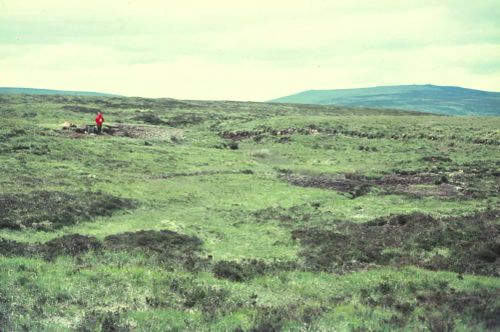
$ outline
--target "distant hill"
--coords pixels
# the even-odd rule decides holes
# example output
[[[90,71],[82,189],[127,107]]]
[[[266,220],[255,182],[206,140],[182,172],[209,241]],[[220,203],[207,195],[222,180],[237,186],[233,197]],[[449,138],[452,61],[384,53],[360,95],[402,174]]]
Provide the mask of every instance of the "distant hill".
[[[22,94],[45,95],[63,95],[80,96],[84,96],[115,97],[119,95],[116,95],[96,92],[76,91],[55,90],[45,89],[26,88],[12,87],[0,87],[0,94]]]
[[[270,102],[287,103],[331,105],[358,106],[376,108],[393,108],[453,115],[493,115],[500,116],[500,92],[490,92],[451,86],[421,85],[401,85],[399,86],[387,86],[353,89],[321,90],[311,90],[272,100]]]

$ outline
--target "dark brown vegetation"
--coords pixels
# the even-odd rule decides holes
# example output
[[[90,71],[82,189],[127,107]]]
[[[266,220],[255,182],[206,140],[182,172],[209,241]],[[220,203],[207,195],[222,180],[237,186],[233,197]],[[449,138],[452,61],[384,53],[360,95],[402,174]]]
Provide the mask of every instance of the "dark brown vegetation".
[[[213,274],[218,278],[222,279],[226,279],[237,282],[242,282],[250,280],[258,276],[268,275],[278,271],[286,271],[298,268],[297,262],[286,262],[278,261],[270,263],[255,259],[250,259],[248,260],[244,260],[240,262],[234,261],[219,261],[213,265],[212,270]]]
[[[110,216],[115,212],[120,210],[133,208],[137,205],[135,201],[126,198],[122,198],[99,192],[85,192],[73,193],[54,191],[33,191],[28,193],[8,193],[0,194],[0,228],[20,229],[29,228],[51,230],[76,223],[82,221],[87,221],[99,216]]]
[[[141,113],[141,114],[134,117],[133,120],[137,120],[148,124],[155,125],[162,125],[167,123],[161,119],[157,114],[148,112],[149,113]]]
[[[447,282],[442,282],[435,284],[425,284],[425,288],[417,284],[401,285],[386,280],[370,288],[361,289],[361,302],[366,305],[383,309],[393,309],[396,313],[384,322],[398,329],[404,328],[408,324],[410,319],[416,319],[421,322],[431,331],[455,331],[455,321],[464,317],[469,317],[470,323],[482,326],[488,330],[497,330],[500,326],[500,305],[498,301],[500,294],[498,290],[480,289],[469,291],[464,291],[456,289]],[[403,299],[397,296],[398,288],[402,288],[410,294]]]
[[[66,105],[61,107],[63,110],[67,110],[82,113],[90,113],[95,114],[101,110],[98,108],[85,106],[77,105]]]
[[[39,250],[46,259],[51,260],[58,256],[66,255],[75,257],[90,251],[99,251],[102,247],[101,242],[96,238],[92,236],[88,236],[77,234],[70,234],[72,235],[67,235],[53,239],[43,244],[38,246]]]
[[[149,231],[129,232],[107,236],[104,240],[107,248],[122,250],[132,250],[137,248],[159,253],[165,253],[168,255],[181,255],[195,252],[201,250],[202,241],[197,237],[180,234],[173,231],[167,230],[156,231],[148,230]]]
[[[204,264],[204,260],[197,256],[202,250],[202,242],[198,237],[181,234],[168,230],[150,231],[128,232],[107,236],[104,240],[104,244],[107,249],[118,250],[140,250],[152,254],[158,255],[159,260],[167,265],[172,264],[180,265],[191,270],[200,268]]]
[[[305,261],[306,267],[315,270],[346,272],[371,266],[384,265],[413,265],[434,270],[447,270],[459,273],[468,273],[495,276],[500,276],[500,226],[496,221],[500,215],[498,211],[488,211],[465,217],[447,218],[435,218],[424,214],[416,213],[408,215],[400,215],[378,219],[362,224],[347,222],[340,222],[330,229],[315,228],[298,228],[292,232],[292,237],[300,241],[303,247],[301,254]]]
[[[209,119],[197,113],[191,113],[187,112],[175,116],[169,119],[167,122],[168,125],[174,127],[184,127],[192,125],[196,125],[202,123],[207,120]]]
[[[0,255],[11,256],[23,256],[40,255],[48,260],[52,260],[61,255],[76,257],[91,251],[97,252],[103,249],[133,251],[137,250],[156,255],[159,257],[160,261],[186,265],[200,262],[194,262],[198,259],[197,255],[202,251],[202,241],[197,237],[180,234],[169,230],[154,231],[145,231],[121,233],[108,236],[102,242],[95,237],[77,234],[70,234],[55,238],[42,244],[38,243],[32,244],[19,242],[0,238]]]

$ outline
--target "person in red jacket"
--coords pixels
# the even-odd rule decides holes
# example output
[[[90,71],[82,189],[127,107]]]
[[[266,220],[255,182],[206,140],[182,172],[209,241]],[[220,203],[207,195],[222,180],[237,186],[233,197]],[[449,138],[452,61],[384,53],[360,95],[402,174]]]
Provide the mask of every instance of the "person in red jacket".
[[[97,129],[97,133],[100,134],[101,134],[102,129],[102,125],[104,121],[104,118],[102,112],[98,112],[96,117],[95,120]]]

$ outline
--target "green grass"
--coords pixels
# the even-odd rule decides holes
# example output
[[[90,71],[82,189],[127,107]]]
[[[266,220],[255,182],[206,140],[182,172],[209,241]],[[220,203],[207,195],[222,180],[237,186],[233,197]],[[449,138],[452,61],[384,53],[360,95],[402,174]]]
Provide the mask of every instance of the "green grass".
[[[475,275],[418,268],[410,265],[382,265],[347,262],[333,272],[308,267],[303,252],[309,248],[291,234],[303,230],[333,231],[342,222],[361,224],[379,218],[420,213],[450,220],[486,211],[499,211],[498,186],[500,147],[500,118],[417,116],[399,111],[229,102],[207,102],[63,96],[0,96],[3,120],[0,126],[0,221],[10,215],[5,198],[31,194],[33,200],[41,199],[36,192],[60,192],[75,195],[102,193],[99,197],[115,197],[133,200],[135,206],[99,216],[86,211],[91,202],[75,210],[62,199],[54,209],[39,203],[34,211],[20,211],[21,216],[73,213],[76,221],[57,228],[0,228],[0,325],[7,330],[67,331],[72,330],[192,331],[283,330],[293,331],[412,330],[495,330],[494,318],[500,307],[500,282],[497,274]],[[138,247],[133,250],[115,250],[108,247],[73,257],[62,254],[49,261],[39,251],[25,256],[6,255],[2,250],[3,241],[12,240],[21,245],[36,245],[71,234],[93,236],[104,244],[106,236],[143,230],[167,230],[199,238],[203,244],[200,252],[165,260],[165,254]],[[64,120],[83,125],[93,121],[93,114],[68,110],[67,105],[103,109],[107,124],[144,126],[152,135],[119,136],[78,134],[59,129]],[[386,179],[392,176],[415,182],[373,186],[355,199],[348,190],[291,184],[281,175],[290,173],[312,179],[349,179]],[[215,263],[233,261],[235,268],[258,262],[265,272],[254,271],[241,283],[217,277],[212,270]],[[450,256],[449,248],[424,248],[426,260]],[[230,149],[231,140],[223,138],[225,132],[248,133],[249,137],[236,141],[238,149]],[[485,221],[491,232],[490,244],[500,232],[498,215]],[[142,123],[142,113],[154,114],[161,125]],[[455,191],[450,195],[436,181],[444,176]],[[291,128],[303,130],[285,134],[275,133]],[[497,267],[500,259],[489,256],[490,263]],[[387,247],[385,253],[397,253],[398,248]],[[445,159],[430,161],[422,158],[433,156]],[[469,243],[474,250],[481,244]]]

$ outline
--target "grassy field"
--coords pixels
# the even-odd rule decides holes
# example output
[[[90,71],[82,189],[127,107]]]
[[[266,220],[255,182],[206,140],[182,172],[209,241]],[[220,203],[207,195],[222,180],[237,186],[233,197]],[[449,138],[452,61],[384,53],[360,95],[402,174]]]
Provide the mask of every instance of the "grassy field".
[[[354,109],[330,106],[189,101],[165,99],[8,95],[0,96],[0,331],[390,331],[479,331],[500,329],[500,206],[499,202],[500,148],[500,117],[451,117],[387,110]],[[96,110],[103,110],[106,121],[103,135],[83,133],[83,125],[92,123]],[[64,121],[78,125],[62,130]]]

